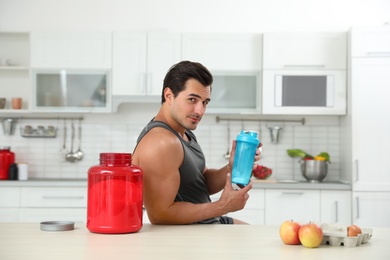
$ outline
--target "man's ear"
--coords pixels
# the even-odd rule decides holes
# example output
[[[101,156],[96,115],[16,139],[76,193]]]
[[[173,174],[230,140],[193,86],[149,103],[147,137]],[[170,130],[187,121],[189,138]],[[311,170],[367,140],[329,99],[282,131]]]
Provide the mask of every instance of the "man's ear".
[[[172,90],[168,87],[164,89],[164,96],[166,101],[171,101],[173,98],[173,94]]]

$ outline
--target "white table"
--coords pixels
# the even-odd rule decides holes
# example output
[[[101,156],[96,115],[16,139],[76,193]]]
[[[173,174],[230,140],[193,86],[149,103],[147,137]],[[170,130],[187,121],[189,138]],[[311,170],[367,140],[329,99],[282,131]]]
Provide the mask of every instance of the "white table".
[[[74,230],[54,232],[40,231],[40,223],[0,223],[0,260],[23,260],[27,259],[52,260],[66,259],[71,260],[86,259],[90,260],[151,259],[237,259],[311,259],[319,260],[324,259],[329,260],[346,259],[363,260],[390,259],[390,228],[375,228],[371,240],[367,243],[357,247],[351,247],[323,245],[313,249],[300,246],[289,246],[282,243],[279,237],[279,226],[241,225],[196,225],[160,226],[147,224],[137,233],[117,235],[94,234],[87,230],[84,223],[76,223]]]

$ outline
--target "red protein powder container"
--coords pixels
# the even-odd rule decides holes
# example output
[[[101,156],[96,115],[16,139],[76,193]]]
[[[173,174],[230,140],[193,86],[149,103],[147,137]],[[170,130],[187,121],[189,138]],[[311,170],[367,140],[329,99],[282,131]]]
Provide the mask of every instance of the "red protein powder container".
[[[13,165],[15,161],[15,154],[11,151],[9,146],[0,146],[0,180],[7,180],[9,176],[8,175],[9,169],[12,163]]]
[[[88,173],[88,189],[87,212],[87,222],[86,226],[89,231],[96,233],[115,234],[130,233],[137,232],[142,228],[143,202],[143,172],[140,168],[131,164],[132,155],[129,153],[100,153],[100,164],[89,168]]]

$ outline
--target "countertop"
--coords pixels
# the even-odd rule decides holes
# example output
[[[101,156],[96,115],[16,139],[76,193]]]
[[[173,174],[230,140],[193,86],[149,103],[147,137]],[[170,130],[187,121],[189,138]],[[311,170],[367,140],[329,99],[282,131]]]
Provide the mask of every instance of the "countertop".
[[[253,178],[252,180],[253,184],[253,188],[262,189],[289,189],[310,190],[308,189],[317,190],[351,190],[351,184],[349,183],[338,181],[334,181],[330,182],[326,181],[318,183],[312,183],[303,181],[281,180],[260,180]],[[14,181],[4,180],[0,181],[0,187],[32,187],[36,186],[43,187],[87,187],[87,179],[45,179],[31,179],[24,181]]]
[[[0,223],[0,260],[35,260],[90,259],[90,260],[109,259],[214,259],[314,259],[318,260],[323,259],[329,260],[346,259],[390,259],[390,228],[374,228],[370,242],[354,247],[321,245],[317,248],[306,248],[300,245],[295,246],[285,245],[280,240],[277,226],[247,225],[192,225],[162,226],[145,224],[141,230],[136,233],[117,235],[109,235],[92,233],[87,230],[84,223],[76,223],[73,231],[40,231],[40,223]]]

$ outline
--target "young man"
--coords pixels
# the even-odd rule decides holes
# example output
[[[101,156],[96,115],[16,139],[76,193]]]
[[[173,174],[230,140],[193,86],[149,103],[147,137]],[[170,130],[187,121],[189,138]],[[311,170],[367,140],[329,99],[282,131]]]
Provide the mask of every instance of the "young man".
[[[196,128],[204,114],[211,95],[212,75],[204,66],[199,63],[187,61],[183,61],[170,68],[164,80],[162,94],[161,108],[158,113],[153,119],[142,131],[138,139],[136,148],[133,153],[132,162],[142,168],[144,175],[143,197],[144,203],[151,224],[181,224],[204,223],[231,224],[245,224],[245,222],[222,215],[243,209],[249,196],[248,192],[252,187],[252,183],[238,190],[233,189],[230,175],[233,164],[235,145],[235,141],[233,141],[231,156],[228,164],[220,169],[208,169],[205,164],[205,158],[193,132]],[[216,193],[223,190],[220,200],[211,203],[209,195]],[[257,151],[254,161],[260,160],[260,152]]]

